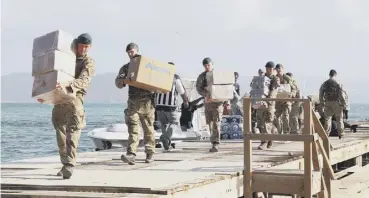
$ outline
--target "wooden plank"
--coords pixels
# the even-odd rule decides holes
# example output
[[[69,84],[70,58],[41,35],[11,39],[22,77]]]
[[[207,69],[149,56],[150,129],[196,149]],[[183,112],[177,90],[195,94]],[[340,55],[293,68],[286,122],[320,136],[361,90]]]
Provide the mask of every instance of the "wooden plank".
[[[314,131],[319,134],[320,138],[324,139],[322,140],[327,140],[328,138],[328,137],[323,127],[320,122],[320,121],[317,117],[314,111],[312,110],[311,109],[312,119],[313,119]]]
[[[252,190],[252,153],[251,140],[249,139],[244,139],[244,177],[243,182],[244,190],[243,190],[245,198],[252,198],[253,191]],[[251,121],[251,103],[250,99],[245,97],[244,100],[243,104],[244,112],[244,136],[245,136],[251,133],[252,124]]]
[[[318,150],[316,143],[315,141],[312,145],[312,154],[313,170],[316,171],[321,171],[321,166],[320,166]],[[321,184],[322,190],[317,194],[317,198],[324,198],[324,194],[323,181],[324,181],[322,177],[322,181]]]
[[[365,141],[361,142],[358,142],[357,144],[345,147],[339,149],[338,148],[339,152],[333,152],[331,158],[330,157],[331,164],[336,164],[343,161],[357,157],[369,152],[369,141]]]
[[[319,138],[317,134],[305,135],[307,134],[266,134],[253,134],[249,133],[244,135],[244,139],[251,140],[266,140],[285,141],[314,141],[318,139]]]
[[[312,142],[310,141],[305,141],[304,144],[304,198],[312,198],[313,194],[312,189],[313,189],[312,182],[312,153]],[[305,100],[303,105],[304,111],[304,125],[303,134],[308,135],[312,134],[312,125],[311,108],[311,104],[309,100]]]
[[[254,171],[252,176],[253,182],[253,191],[258,192],[280,193],[287,194],[292,194],[305,195],[304,177],[305,178],[303,170],[283,170],[269,170],[264,172],[258,171]],[[316,193],[320,191],[321,179],[321,171],[312,171],[312,176],[311,174],[312,182],[311,189],[308,190],[313,192],[311,193]]]
[[[112,197],[127,198],[159,198],[162,196],[158,195],[145,194],[131,193],[107,193],[85,192],[78,192],[58,191],[36,190],[2,190],[1,193],[1,197],[4,198],[51,198],[49,197],[56,198],[68,197],[79,198],[108,198]]]
[[[331,166],[330,160],[329,159],[321,142],[320,141],[316,141],[316,143],[317,143],[323,157],[323,161],[328,171],[328,173],[330,177],[330,179],[334,179],[334,171]]]

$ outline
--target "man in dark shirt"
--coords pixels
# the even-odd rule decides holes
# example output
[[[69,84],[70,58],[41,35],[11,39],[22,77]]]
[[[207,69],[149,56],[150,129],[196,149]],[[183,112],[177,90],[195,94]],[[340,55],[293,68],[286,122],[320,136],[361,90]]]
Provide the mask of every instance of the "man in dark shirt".
[[[185,107],[184,103],[182,103],[181,108],[180,124],[181,126],[182,131],[187,131],[187,129],[191,129],[193,126],[192,122],[193,118],[193,115],[196,110],[204,106],[204,104],[202,103],[198,105],[196,104],[200,101],[204,99],[204,97],[201,97],[197,99],[191,102],[190,102],[188,107]]]

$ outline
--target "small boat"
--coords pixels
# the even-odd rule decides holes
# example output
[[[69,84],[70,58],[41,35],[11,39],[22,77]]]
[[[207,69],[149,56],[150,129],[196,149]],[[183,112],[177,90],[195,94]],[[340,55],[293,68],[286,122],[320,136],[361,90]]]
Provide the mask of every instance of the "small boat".
[[[129,137],[127,125],[123,123],[118,123],[116,124],[112,124],[107,127],[93,129],[92,131],[88,132],[87,136],[91,139],[95,146],[95,151],[116,148],[126,147],[128,142],[128,137]],[[210,132],[206,124],[205,117],[204,107],[201,107],[194,112],[193,121],[192,119],[193,128],[189,129],[183,132],[180,127],[173,133],[171,145],[175,149],[175,144],[180,142],[184,140],[202,140],[210,138]],[[182,83],[186,90],[189,100],[192,101],[197,99],[201,97],[196,90],[196,79],[192,79],[182,78]],[[161,130],[157,129],[155,134],[156,144],[157,149],[162,147],[161,141],[160,143]],[[140,147],[144,146],[143,141],[143,136],[142,129],[140,129]],[[178,104],[182,104],[181,98],[179,98]]]
[[[123,123],[119,123],[117,124],[112,124],[108,127],[102,128],[98,128],[94,129],[88,133],[88,137],[92,140],[95,146],[95,151],[101,150],[105,150],[115,148],[119,148],[126,147],[128,143],[128,137],[129,137],[127,125]],[[197,140],[206,139],[211,135],[205,131],[200,131],[188,130],[184,132],[179,129],[173,133],[171,144],[172,147],[175,148],[175,144],[184,140]],[[156,148],[161,148],[162,146],[160,139],[161,134],[162,134],[160,130],[156,130],[155,136],[156,142]],[[139,145],[140,147],[144,146],[142,128],[140,134],[140,141]]]

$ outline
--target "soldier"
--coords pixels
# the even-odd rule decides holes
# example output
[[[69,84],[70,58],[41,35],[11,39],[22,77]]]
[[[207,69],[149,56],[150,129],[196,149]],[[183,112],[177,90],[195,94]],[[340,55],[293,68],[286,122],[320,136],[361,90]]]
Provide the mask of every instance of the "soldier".
[[[297,134],[299,129],[300,129],[299,119],[301,102],[299,102],[295,101],[297,102],[292,102],[290,116],[289,125],[290,123],[290,133],[293,134]],[[293,98],[301,98],[301,94],[296,80],[294,79],[293,78],[293,74],[288,72],[288,73],[285,74],[291,78],[292,83],[296,89],[296,96]]]
[[[209,102],[209,94],[210,94],[207,89],[207,86],[206,73],[212,71],[213,69],[213,63],[211,59],[209,58],[205,58],[202,62],[203,65],[205,69],[205,71],[198,76],[196,84],[196,89],[199,94],[205,98],[205,112],[206,122],[209,126],[210,131],[211,135],[210,140],[212,144],[212,148],[208,151],[211,152],[218,152],[218,148],[220,141],[220,123],[223,111],[223,102]]]
[[[92,40],[91,36],[87,32],[77,37],[74,41],[74,51],[76,55],[76,67],[75,78],[65,89],[69,93],[75,93],[76,97],[73,101],[62,104],[54,105],[52,112],[52,122],[56,132],[60,158],[63,165],[62,169],[56,174],[64,179],[68,179],[72,176],[74,167],[76,163],[77,147],[78,147],[81,131],[86,126],[84,106],[83,105],[84,97],[87,93],[87,89],[90,83],[91,79],[95,74],[95,61],[87,55],[88,51],[91,46]],[[56,86],[57,89],[63,89],[59,83]],[[41,99],[37,100],[41,103],[45,102]]]
[[[268,104],[267,108],[265,108],[257,109],[256,114],[257,124],[258,130],[259,128],[260,133],[266,134],[275,133],[278,131],[273,123],[275,115],[275,102],[273,101],[268,101],[267,104]],[[279,79],[277,76],[273,75],[274,64],[271,60],[265,65],[266,69],[265,76],[266,76],[271,80],[269,88],[269,92],[267,98],[275,98],[276,96],[276,92],[280,82],[279,83]],[[259,150],[264,150],[265,148],[266,143],[267,145],[267,149],[271,147],[273,143],[272,141],[268,141],[262,140],[260,145],[258,147]]]
[[[342,91],[342,84],[338,83],[336,79],[337,73],[333,68],[329,73],[330,78],[321,85],[319,93],[319,99],[324,108],[324,112],[325,120],[324,127],[328,136],[331,130],[331,122],[332,116],[336,116],[335,117],[337,121],[338,135],[339,139],[343,138],[344,133],[343,112],[344,107],[347,106],[346,102],[347,102],[343,96]]]
[[[290,133],[289,118],[291,110],[291,102],[276,102],[276,112],[275,116],[276,116],[275,120],[278,131],[281,135],[282,132],[286,134]],[[280,84],[289,84],[291,88],[290,98],[291,97],[292,98],[296,96],[296,88],[292,82],[292,80],[288,75],[284,74],[284,69],[282,64],[277,64],[276,66],[277,76],[280,80]]]
[[[234,84],[235,90],[238,95],[240,95],[240,86],[238,82],[239,75],[238,72],[234,72],[235,79],[235,83]]]
[[[160,122],[161,126],[162,135],[160,136],[160,140],[162,143],[165,150],[168,151],[170,148],[171,142],[171,138],[173,133],[176,129],[180,129],[179,123],[179,119],[178,104],[178,98],[179,94],[183,100],[184,109],[189,107],[189,103],[186,91],[179,76],[175,73],[174,77],[171,91],[167,93],[157,93],[155,101],[156,105],[156,109],[158,121]],[[170,62],[168,63],[174,66],[174,63]]]
[[[153,155],[155,151],[155,131],[153,126],[155,118],[155,109],[154,98],[155,94],[153,92],[132,86],[129,86],[128,95],[127,108],[125,112],[125,117],[129,135],[127,150],[126,156],[124,153],[121,157],[122,161],[130,165],[134,165],[135,161],[136,153],[139,142],[139,123],[140,121],[143,130],[144,136],[146,159],[145,162],[149,163],[153,162]],[[121,67],[115,81],[116,86],[121,89],[127,85],[124,82],[127,76],[128,69],[129,63],[128,63]],[[126,48],[126,51],[130,59],[131,60],[138,55],[139,47],[134,43],[129,43]]]

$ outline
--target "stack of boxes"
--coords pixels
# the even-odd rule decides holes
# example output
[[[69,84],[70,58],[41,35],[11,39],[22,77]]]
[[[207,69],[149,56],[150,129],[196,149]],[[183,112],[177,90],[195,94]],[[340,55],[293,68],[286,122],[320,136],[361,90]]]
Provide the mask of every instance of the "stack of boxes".
[[[32,97],[36,99],[42,99],[45,104],[51,104],[53,105],[68,102],[75,98],[75,94],[68,94],[65,89],[60,90],[55,88],[58,82],[62,88],[69,85],[74,79],[75,73],[75,64],[76,58],[73,49],[73,44],[74,36],[60,30],[57,31],[51,32],[45,35],[35,38],[33,42],[33,46],[32,55],[33,59],[32,64],[32,75],[34,78],[32,93]]]
[[[233,72],[229,72],[219,71],[214,70],[206,73],[207,87],[207,91],[210,93],[208,102],[222,102],[227,101],[234,98],[234,87],[235,79],[234,74]]]
[[[265,76],[254,76],[251,85],[250,97],[251,99],[256,98],[254,99],[265,98],[269,94],[269,90],[270,84],[271,83],[269,78]],[[265,101],[258,101],[252,100],[252,107],[255,109],[264,108],[267,106]]]

